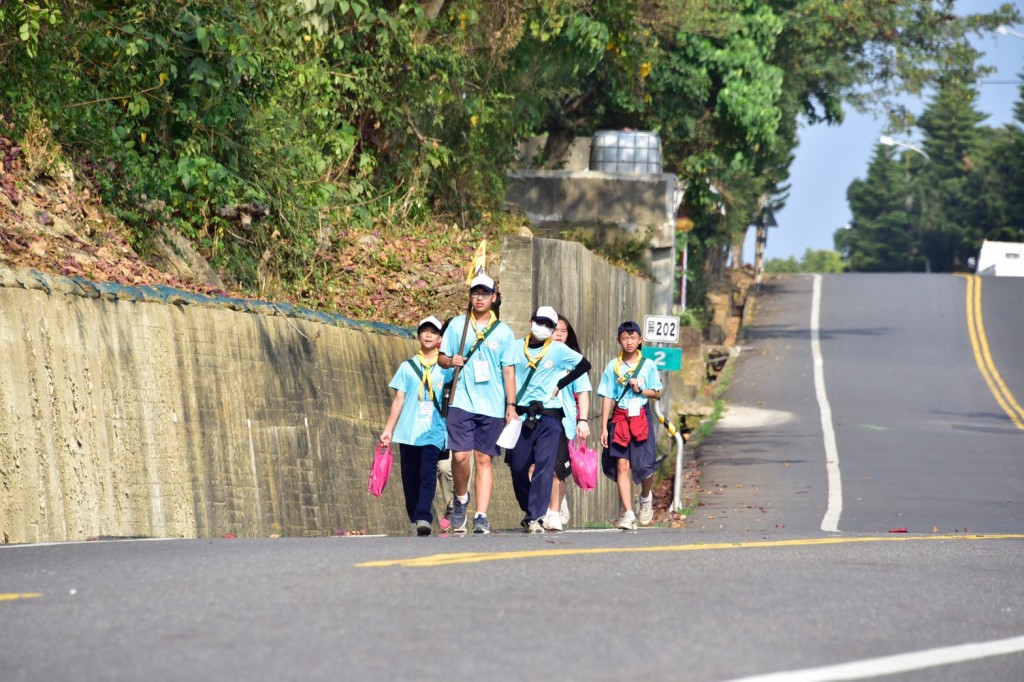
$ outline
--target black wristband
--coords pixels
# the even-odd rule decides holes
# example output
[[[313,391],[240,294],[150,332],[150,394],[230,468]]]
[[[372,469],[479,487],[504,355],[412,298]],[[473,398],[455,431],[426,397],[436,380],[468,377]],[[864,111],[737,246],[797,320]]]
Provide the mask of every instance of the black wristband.
[[[588,419],[579,419],[578,417],[577,422],[588,422]]]
[[[516,403],[514,402],[510,402],[506,401],[506,405],[507,407],[510,406],[515,407],[516,405]]]

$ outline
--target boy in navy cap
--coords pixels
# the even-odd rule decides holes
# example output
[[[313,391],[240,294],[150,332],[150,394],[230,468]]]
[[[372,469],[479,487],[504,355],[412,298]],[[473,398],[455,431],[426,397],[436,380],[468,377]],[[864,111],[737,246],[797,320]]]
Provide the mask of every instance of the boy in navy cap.
[[[653,519],[653,503],[651,490],[657,465],[653,422],[649,399],[660,399],[662,387],[656,366],[653,362],[646,362],[641,353],[641,329],[635,321],[625,321],[618,327],[617,338],[622,351],[606,366],[598,388],[598,395],[602,397],[602,421],[601,444],[603,448],[602,467],[606,476],[617,482],[622,510],[614,525],[622,530],[635,530],[637,526],[637,515],[632,508],[632,483],[641,484],[639,518],[641,525],[648,525]]]

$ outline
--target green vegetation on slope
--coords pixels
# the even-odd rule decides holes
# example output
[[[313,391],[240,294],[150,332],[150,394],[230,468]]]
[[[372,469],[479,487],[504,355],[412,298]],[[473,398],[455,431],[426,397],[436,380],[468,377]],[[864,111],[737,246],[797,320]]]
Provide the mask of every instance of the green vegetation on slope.
[[[0,117],[13,128],[0,134],[19,141],[45,127],[74,166],[77,185],[100,197],[122,222],[130,247],[152,261],[161,235],[172,230],[186,237],[233,289],[392,322],[408,322],[447,298],[478,239],[518,228],[521,220],[501,213],[505,171],[515,159],[518,142],[535,134],[549,134],[542,165],[554,163],[572,136],[625,127],[659,131],[664,142],[665,170],[679,174],[688,187],[681,217],[690,224],[695,301],[706,284],[702,274],[744,231],[760,201],[781,205],[798,122],[840,122],[844,106],[884,106],[902,92],[918,93],[941,73],[975,69],[967,34],[1017,20],[1012,4],[993,14],[954,17],[951,0],[932,2],[853,0],[669,0],[656,4],[617,0],[436,0],[425,2],[350,0],[223,0],[195,4],[178,0],[7,0],[0,8]]]

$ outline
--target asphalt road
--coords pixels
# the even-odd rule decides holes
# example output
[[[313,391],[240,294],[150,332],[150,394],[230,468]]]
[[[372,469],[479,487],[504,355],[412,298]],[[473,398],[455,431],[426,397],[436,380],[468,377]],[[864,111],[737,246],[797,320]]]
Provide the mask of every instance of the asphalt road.
[[[1024,675],[1024,436],[981,375],[966,321],[968,279],[938,276],[797,277],[768,282],[727,394],[732,408],[700,452],[705,495],[688,528],[457,537],[143,541],[0,547],[0,680],[284,680],[375,679],[619,680],[629,678],[708,681],[861,679],[1021,681]],[[1004,386],[1003,403],[1024,395],[1020,302],[1024,285],[985,280],[981,294],[987,356]],[[815,286],[821,287],[819,325],[811,325]],[[832,414],[822,419],[822,395]]]
[[[692,520],[695,528],[752,531],[787,529],[802,532],[819,531],[828,508],[829,473],[825,461],[837,458],[843,499],[837,530],[854,533],[877,533],[905,527],[910,532],[966,532],[1011,533],[1024,531],[1024,413],[1017,412],[1019,427],[1003,409],[978,368],[967,323],[966,278],[948,275],[894,275],[828,275],[820,279],[820,383],[831,412],[836,457],[825,456],[820,399],[816,392],[810,311],[815,281],[810,277],[779,278],[766,284],[728,390],[729,411],[701,453],[704,486],[712,493]],[[982,330],[994,367],[1019,410],[1024,396],[1024,279],[985,278],[981,287]]]

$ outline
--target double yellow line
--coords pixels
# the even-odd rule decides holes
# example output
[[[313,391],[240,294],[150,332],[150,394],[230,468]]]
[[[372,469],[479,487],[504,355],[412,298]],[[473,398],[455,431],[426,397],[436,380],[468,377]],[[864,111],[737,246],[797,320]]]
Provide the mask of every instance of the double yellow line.
[[[1024,409],[1018,404],[1000,376],[991,357],[983,323],[981,298],[982,280],[976,275],[961,275],[967,280],[966,309],[968,330],[974,355],[980,371],[1000,407],[1004,410],[1018,429],[1024,430]]]

